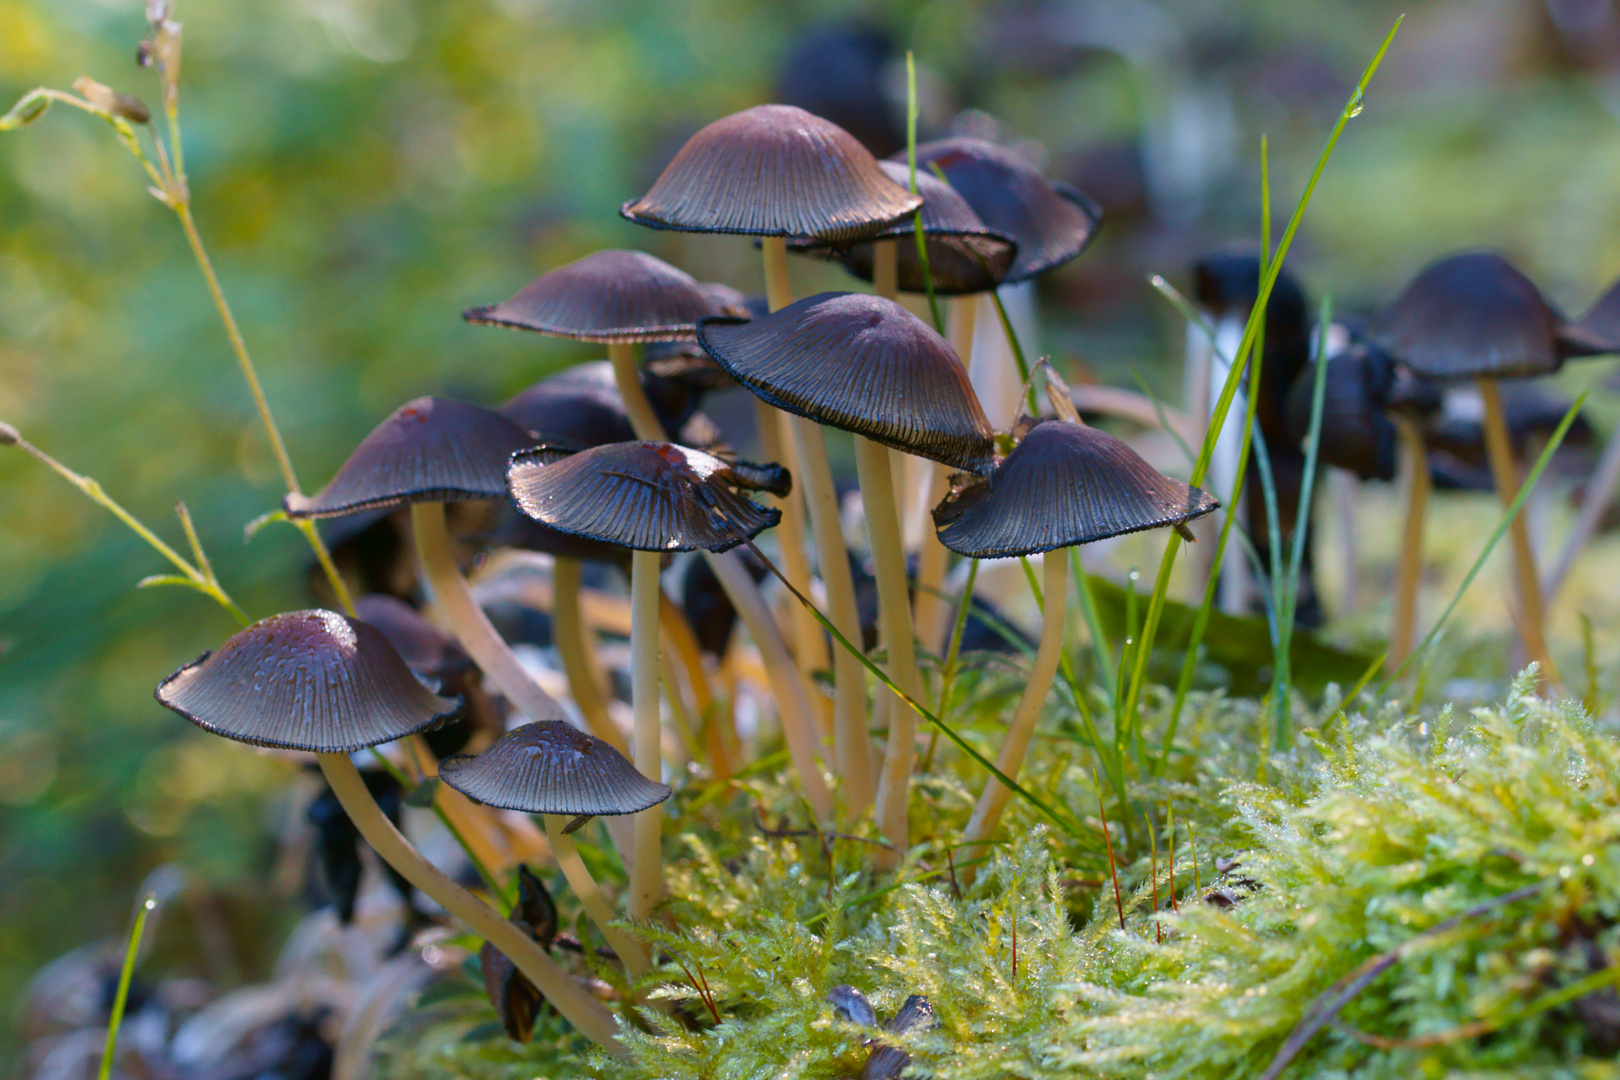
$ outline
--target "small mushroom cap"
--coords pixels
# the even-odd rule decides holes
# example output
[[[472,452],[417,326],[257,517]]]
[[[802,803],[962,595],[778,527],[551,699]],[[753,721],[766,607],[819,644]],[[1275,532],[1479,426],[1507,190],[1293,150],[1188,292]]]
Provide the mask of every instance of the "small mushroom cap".
[[[1420,375],[1436,379],[1463,379],[1487,376],[1507,377],[1547,374],[1561,365],[1556,336],[1563,320],[1531,281],[1497,252],[1473,251],[1444,257],[1424,268],[1382,314],[1374,337],[1378,344]]]
[[[936,140],[919,145],[915,150],[919,175],[937,165],[948,183],[969,205],[989,229],[1014,239],[1018,251],[1004,280],[1009,283],[1022,281],[1054,268],[1078,256],[1093,238],[1102,221],[1103,209],[1071,185],[1049,182],[1017,153],[981,139],[963,136]],[[904,160],[897,153],[890,160]]]
[[[433,695],[412,673],[381,631],[367,624],[326,610],[316,609],[273,616],[237,632],[220,648],[179,669],[157,686],[156,700],[205,729],[228,738],[255,745],[318,752],[350,752],[414,734],[457,718],[461,703]]]
[[[930,278],[936,294],[961,295],[992,291],[1006,279],[1018,250],[1015,239],[989,228],[957,192],[924,168],[917,169],[917,192],[923,199],[922,222],[928,259],[927,279],[914,242],[914,218],[906,218],[867,241],[848,246],[813,240],[792,242],[790,249],[799,253],[841,261],[853,275],[867,281],[874,280],[875,240],[895,240],[898,290],[913,293],[925,292]],[[909,169],[904,163],[883,160],[879,165],[902,188],[909,184]]]
[[[722,367],[766,402],[787,411],[959,469],[987,473],[992,466],[994,433],[961,363],[944,339],[910,312],[890,300],[863,294],[822,292],[752,322],[710,318],[699,323],[699,342]]]
[[[592,448],[559,460],[545,448],[516,455],[509,469],[509,483],[513,501],[521,512],[557,530],[638,550],[664,552],[703,549],[717,552],[729,549],[780,521],[780,511],[755,504],[738,493],[738,487],[785,492],[789,479],[781,467],[730,463],[703,452],[668,443],[628,442]]]
[[[624,203],[620,215],[640,225],[682,231],[853,240],[892,224],[919,207],[921,200],[895,184],[878,167],[875,158],[849,134],[829,122],[791,105],[761,105],[715,121],[690,137],[645,196]]]
[[[488,409],[440,398],[423,396],[399,408],[365,438],[323,489],[312,496],[288,495],[283,504],[288,515],[295,518],[325,518],[404,503],[493,500],[505,497],[505,467],[510,455],[535,443],[526,431],[511,420]]]
[[[602,250],[541,275],[506,302],[467,309],[462,316],[469,322],[537,332],[546,335],[592,342],[617,343],[691,339],[697,318],[725,312],[715,293],[679,269],[651,255],[633,250]]]
[[[952,551],[975,558],[995,558],[1034,554],[1132,532],[1180,523],[1211,512],[1220,505],[1212,495],[1155,471],[1121,439],[1088,426],[1063,420],[1037,423],[986,481],[977,481],[953,492],[933,511],[939,540]]]
[[[631,815],[669,799],[671,788],[642,776],[627,758],[609,744],[562,721],[540,721],[509,730],[477,757],[462,755],[446,759],[440,766],[440,779],[476,802],[520,812],[579,816]]]

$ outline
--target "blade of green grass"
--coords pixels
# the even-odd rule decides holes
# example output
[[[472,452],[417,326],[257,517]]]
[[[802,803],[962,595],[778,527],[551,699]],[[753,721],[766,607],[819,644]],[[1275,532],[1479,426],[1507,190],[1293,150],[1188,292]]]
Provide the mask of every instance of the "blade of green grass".
[[[1328,360],[1327,341],[1332,321],[1332,302],[1330,296],[1324,296],[1318,316],[1319,340],[1314,367],[1310,421],[1305,441],[1305,473],[1298,505],[1304,518],[1303,523],[1296,517],[1287,577],[1284,583],[1279,615],[1279,644],[1273,668],[1272,697],[1277,706],[1275,745],[1282,750],[1290,750],[1293,744],[1291,705],[1291,647],[1298,601],[1299,585],[1318,464],[1325,395],[1325,373]]]
[[[147,918],[156,905],[155,893],[148,892],[143,898],[137,910],[127,943],[125,955],[110,1014],[106,1039],[98,1073],[98,1080],[106,1080],[110,1077],[116,1049],[117,1039],[127,1003],[132,979]]]
[[[1259,326],[1261,313],[1319,180],[1350,117],[1361,114],[1366,89],[1402,24],[1402,17],[1395,21],[1372,60],[1364,71],[1335,125],[1279,243],[1275,255],[1261,284],[1260,293],[1245,330],[1231,378],[1223,390],[1191,481],[1196,485],[1202,478],[1217,435],[1236,391],[1236,382],[1246,367]],[[1133,719],[1138,715],[1147,663],[1169,585],[1170,576],[1180,544],[1180,535],[1172,533],[1167,543],[1143,635],[1143,641],[1133,665],[1127,693],[1127,715]]]

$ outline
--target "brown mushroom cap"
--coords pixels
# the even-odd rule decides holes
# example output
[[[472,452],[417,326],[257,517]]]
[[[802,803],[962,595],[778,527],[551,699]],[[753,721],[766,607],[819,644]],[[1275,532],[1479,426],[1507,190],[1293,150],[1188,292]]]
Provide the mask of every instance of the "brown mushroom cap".
[[[1102,209],[1083,193],[1069,185],[1049,182],[1018,153],[981,139],[962,136],[922,143],[915,149],[919,174],[937,166],[950,186],[968,203],[987,227],[1015,240],[1018,251],[1004,280],[1009,283],[1022,281],[1051,269],[1078,256],[1093,238],[1102,221]],[[903,160],[903,155],[894,155],[891,160]]]
[[[370,625],[320,608],[273,616],[237,632],[220,648],[177,670],[157,686],[156,700],[205,729],[234,740],[256,745],[319,752],[350,752],[401,738],[452,720],[460,714],[460,703],[433,695],[412,673],[381,632]]]
[[[722,367],[766,402],[785,410],[960,469],[986,473],[992,466],[994,432],[974,392],[962,364],[942,337],[900,305],[874,295],[822,292],[752,322],[710,318],[699,323],[699,342]]]
[[[620,215],[636,223],[662,229],[764,236],[816,237],[832,240],[856,239],[894,223],[917,208],[921,201],[893,183],[861,144],[839,127],[791,105],[761,105],[715,121],[691,137],[644,196],[624,203]]]
[[[602,250],[541,275],[506,302],[467,309],[462,316],[469,322],[537,332],[545,335],[600,343],[620,343],[691,339],[697,318],[726,312],[716,293],[679,269],[651,255],[633,250]]]
[[[443,633],[424,618],[417,610],[395,596],[373,593],[355,597],[354,604],[357,618],[381,632],[412,671],[435,680],[472,666],[470,659],[455,639]]]
[[[364,439],[323,489],[312,496],[288,495],[282,503],[288,515],[295,518],[325,518],[404,503],[493,500],[505,497],[505,464],[512,454],[535,443],[524,429],[503,415],[471,405],[439,398],[425,397],[413,400],[394,412]]]
[[[1546,300],[1532,282],[1497,252],[1473,251],[1443,257],[1424,268],[1382,314],[1374,340],[1383,348],[1420,375],[1435,379],[1526,376],[1550,373],[1562,365],[1556,338],[1564,319]]]
[[[962,295],[991,291],[1003,282],[1011,268],[1018,248],[1015,239],[988,228],[958,192],[921,167],[916,174],[918,195],[924,199],[921,214],[928,259],[928,275],[937,294]],[[895,240],[898,290],[921,294],[928,286],[914,240],[914,218],[906,218],[866,241],[851,245],[837,245],[818,240],[790,241],[790,251],[840,261],[855,276],[868,281],[873,280],[876,240]],[[909,184],[909,168],[903,163],[881,160],[880,167],[901,187]]]
[[[500,808],[525,812],[577,816],[603,816],[635,813],[661,803],[672,795],[670,787],[642,776],[625,756],[607,743],[560,721],[544,721],[524,725],[507,732],[477,757],[462,755],[447,759],[440,765],[440,779],[475,801]]]
[[[1155,471],[1122,440],[1086,425],[1064,421],[1045,421],[1035,425],[986,481],[975,481],[950,493],[933,512],[938,538],[950,550],[974,558],[998,558],[1034,554],[1132,532],[1180,523],[1213,511],[1220,504],[1212,495]]]
[[[643,551],[727,550],[780,521],[780,511],[753,503],[739,493],[739,488],[785,493],[791,480],[780,466],[758,466],[743,462],[731,463],[700,451],[668,443],[630,442],[591,448],[558,461],[549,447],[518,454],[512,460],[508,478],[513,501],[521,512],[559,531]]]

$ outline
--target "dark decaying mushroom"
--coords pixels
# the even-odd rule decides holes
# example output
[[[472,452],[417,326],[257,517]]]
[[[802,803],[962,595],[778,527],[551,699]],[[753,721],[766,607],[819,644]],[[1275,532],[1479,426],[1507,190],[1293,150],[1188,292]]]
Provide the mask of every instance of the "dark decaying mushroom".
[[[491,943],[485,942],[480,948],[479,963],[487,997],[498,1012],[507,1035],[516,1042],[527,1042],[531,1038],[535,1020],[544,999],[537,988]],[[510,917],[513,924],[530,937],[543,949],[549,950],[556,937],[559,923],[555,904],[546,888],[525,864],[518,867],[519,896]]]

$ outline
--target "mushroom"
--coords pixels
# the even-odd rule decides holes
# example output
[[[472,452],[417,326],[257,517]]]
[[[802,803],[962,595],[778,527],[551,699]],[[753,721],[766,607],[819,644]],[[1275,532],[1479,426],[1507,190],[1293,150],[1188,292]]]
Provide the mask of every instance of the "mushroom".
[[[374,850],[408,880],[504,953],[576,1028],[610,1050],[618,1051],[615,1019],[530,938],[420,855],[379,809],[348,754],[420,732],[456,716],[459,704],[436,696],[416,679],[380,632],[368,624],[320,609],[273,616],[239,631],[218,650],[180,668],[156,687],[157,701],[203,728],[239,742],[312,752],[339,803]]]
[[[658,675],[659,562],[661,553],[685,550],[727,551],[780,520],[780,512],[748,501],[741,490],[786,491],[791,480],[781,467],[728,463],[705,453],[667,443],[635,442],[596,447],[563,457],[547,446],[514,455],[507,474],[512,500],[522,512],[558,530],[632,548],[632,702],[634,714],[633,760],[638,771],[656,778],[661,772]],[[645,812],[636,817],[629,909],[632,918],[646,917],[659,891],[659,815]],[[814,731],[792,721],[809,716],[784,707],[784,731],[807,799],[818,814],[830,814],[831,802],[814,757]]]
[[[641,942],[613,926],[614,914],[579,854],[570,834],[594,816],[636,814],[669,799],[672,789],[641,774],[616,748],[562,721],[544,721],[513,728],[477,757],[461,756],[445,760],[439,773],[444,782],[478,803],[542,816],[557,861],[589,918],[594,921],[635,978],[653,970]]]
[[[1186,522],[1215,510],[1219,504],[1212,495],[1156,472],[1121,439],[1069,419],[1037,422],[987,479],[964,475],[933,514],[940,541],[955,553],[974,558],[1003,558],[1039,554],[1112,536],[1164,526],[1183,527]],[[1058,664],[1062,643],[1068,575],[1066,557],[1044,558],[1043,626],[1035,660],[996,762],[997,769],[1011,779],[1017,777]],[[965,842],[977,853],[994,831],[1012,791],[993,777],[981,795],[966,829]]]
[[[892,300],[854,293],[825,293],[802,300],[756,321],[709,318],[699,323],[699,342],[723,368],[762,399],[797,416],[852,432],[880,600],[879,611],[891,676],[903,692],[919,701],[921,694],[905,569],[887,445],[961,469],[988,472],[993,464],[993,433],[958,358],[940,336]],[[906,846],[906,797],[915,748],[915,716],[910,709],[894,709],[877,793],[879,826],[900,851]],[[868,750],[861,727],[841,727],[836,731],[840,768],[857,768]]]
[[[772,311],[785,307],[792,299],[786,259],[787,238],[810,238],[836,243],[854,242],[895,224],[918,208],[921,201],[888,177],[868,151],[839,127],[792,106],[761,105],[715,121],[690,138],[643,197],[624,203],[620,213],[629,220],[656,228],[751,235],[761,239],[767,296]],[[855,640],[859,627],[831,471],[820,429],[804,419],[785,420],[796,452],[796,466],[815,534],[831,622],[847,640]],[[849,715],[864,712],[864,675],[853,658],[834,650],[834,729],[850,726]],[[780,543],[789,579],[801,593],[808,593],[809,569],[796,502],[788,500]],[[806,611],[795,615],[801,670],[808,675],[823,654],[822,632]],[[783,458],[775,414],[761,403],[758,423],[764,455],[776,461]],[[859,785],[871,767],[846,774],[846,803],[853,812],[862,809],[871,795]]]
[[[1562,362],[1558,336],[1563,320],[1529,279],[1496,252],[1470,251],[1443,257],[1424,268],[1382,313],[1374,340],[1420,376],[1437,381],[1476,380],[1483,404],[1485,434],[1491,470],[1501,503],[1510,506],[1520,490],[1519,469],[1509,439],[1498,380],[1505,377],[1541,375],[1557,370]],[[1554,684],[1560,679],[1543,634],[1544,610],[1524,514],[1514,516],[1511,529],[1520,631],[1528,654]]]

